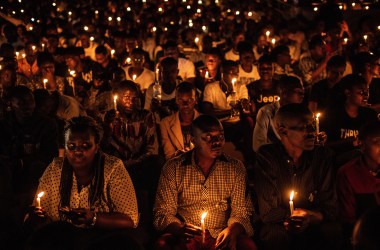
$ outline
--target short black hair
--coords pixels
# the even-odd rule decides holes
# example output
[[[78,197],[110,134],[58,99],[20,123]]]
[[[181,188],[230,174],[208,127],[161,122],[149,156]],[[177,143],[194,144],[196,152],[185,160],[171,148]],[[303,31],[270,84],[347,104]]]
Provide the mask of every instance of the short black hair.
[[[175,59],[171,57],[166,57],[160,61],[160,64],[163,68],[174,67],[178,68],[178,61]]]
[[[135,92],[137,97],[141,98],[142,96],[141,89],[140,91],[140,86],[136,83],[130,80],[124,80],[122,81],[121,81],[116,89],[118,93],[121,93],[123,91],[128,90],[126,89],[131,90]]]
[[[97,144],[101,141],[103,133],[103,131],[101,127],[96,121],[96,120],[91,117],[87,116],[77,116],[79,117],[74,117],[67,121],[64,129],[64,133],[66,136],[66,134],[69,130],[72,132],[77,132],[81,133],[86,132],[88,131],[94,135],[95,139],[95,143],[97,143]]]
[[[269,55],[264,54],[264,55],[261,56],[258,61],[258,65],[263,64],[273,64],[273,60],[271,56]]]
[[[308,45],[309,49],[310,50],[311,50],[317,47],[317,46],[321,46],[325,45],[325,42],[322,36],[318,34],[313,36],[312,36],[310,40]]]
[[[208,55],[213,55],[217,56],[221,59],[223,59],[223,55],[220,49],[218,48],[212,48],[208,50],[207,50],[205,54]]]
[[[182,93],[180,94],[187,93],[192,93],[194,91],[196,94],[196,89],[194,85],[195,84],[193,84],[189,82],[184,81],[184,82],[179,83],[176,88],[176,93]]]
[[[283,126],[287,121],[292,120],[303,118],[308,116],[312,116],[312,112],[303,104],[293,103],[279,107],[281,108],[276,112],[275,117],[276,126]]]
[[[370,137],[377,135],[380,135],[380,122],[379,120],[375,120],[375,121],[368,122],[366,123],[360,128],[359,133],[359,139],[363,141]]]
[[[289,47],[285,45],[279,45],[277,46],[273,49],[271,53],[271,56],[274,62],[275,61],[277,60],[277,56],[280,54],[285,53],[283,52],[288,52],[289,54],[290,50]]]
[[[233,67],[239,67],[239,64],[237,62],[230,60],[226,60],[222,62],[221,67],[221,71],[223,72],[227,72]]]
[[[342,90],[352,90],[354,86],[361,86],[367,83],[364,77],[361,76],[357,74],[349,74],[342,78],[340,82],[340,87],[341,85]]]
[[[238,51],[240,55],[247,52],[253,52],[253,46],[251,42],[247,41],[242,41],[238,43],[237,48]]]
[[[168,40],[163,46],[164,51],[165,50],[169,48],[177,48],[178,50],[178,46],[177,42],[176,42],[172,40]]]
[[[280,91],[284,92],[288,92],[293,90],[297,88],[302,88],[303,86],[302,82],[301,82],[300,78],[294,76],[284,75],[279,80],[277,84],[277,89]]]
[[[191,132],[194,137],[196,129],[200,130],[203,133],[214,131],[215,131],[216,126],[218,128],[223,128],[222,124],[220,122],[216,117],[209,115],[201,115],[192,121]]]
[[[108,53],[108,52],[107,48],[103,45],[98,45],[95,50],[95,54],[100,54],[107,55]]]

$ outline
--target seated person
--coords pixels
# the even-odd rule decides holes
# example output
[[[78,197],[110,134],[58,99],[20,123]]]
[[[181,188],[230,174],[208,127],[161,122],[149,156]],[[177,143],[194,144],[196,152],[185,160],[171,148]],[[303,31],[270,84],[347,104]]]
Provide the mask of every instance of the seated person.
[[[360,145],[362,153],[360,156],[347,163],[339,169],[337,178],[338,196],[341,214],[341,219],[346,227],[348,235],[351,233],[353,226],[361,215],[369,208],[380,205],[379,192],[380,194],[380,156],[379,152],[380,148],[380,121],[375,121],[368,123],[361,128],[359,134]]]
[[[102,142],[102,148],[105,152],[118,157],[123,161],[131,176],[136,185],[150,184],[141,180],[143,173],[140,171],[145,170],[145,174],[153,174],[155,170],[156,165],[153,164],[152,160],[158,153],[158,143],[155,119],[153,113],[141,108],[141,101],[142,95],[139,86],[134,82],[126,80],[120,83],[116,91],[120,100],[117,104],[117,112],[114,108],[106,113],[103,121],[104,133],[104,138]]]
[[[367,107],[366,108],[368,97],[368,89],[367,84],[364,78],[358,75],[351,74],[344,77],[340,83],[340,87],[345,100],[334,106],[329,106],[325,113],[321,118],[321,126],[322,130],[326,131],[328,139],[326,145],[332,148],[337,155],[337,160],[338,166],[342,165],[359,154],[358,148],[359,144],[358,137],[360,127],[370,121],[377,120],[377,115],[375,111]]]
[[[342,78],[346,68],[346,59],[342,56],[338,55],[331,57],[327,63],[326,69],[327,71],[327,77],[324,79],[315,83],[312,87],[308,102],[309,109],[313,112],[318,112],[316,111],[324,112],[327,107],[331,104],[336,96],[337,92],[336,94],[337,87],[335,87]]]
[[[274,118],[275,114],[280,107],[290,103],[302,103],[304,95],[304,90],[301,82],[299,78],[291,76],[283,76],[279,82],[277,86],[279,95],[279,100],[269,104],[265,105],[261,108],[259,110],[256,118],[256,122],[253,133],[253,149],[256,153],[262,145],[274,143],[279,141],[280,137],[276,131],[274,124]]]
[[[275,128],[280,137],[280,142],[261,146],[258,152],[254,172],[255,190],[258,202],[260,217],[263,224],[259,234],[259,238],[263,245],[263,249],[338,249],[340,241],[340,229],[339,224],[335,222],[337,214],[337,200],[333,177],[333,154],[327,147],[315,146],[316,133],[314,125],[313,114],[303,105],[294,103],[280,107],[275,116]],[[292,189],[296,194],[294,201],[295,211],[289,203]]]
[[[62,158],[55,158],[48,167],[41,178],[36,195],[45,192],[39,199],[34,199],[34,209],[29,213],[26,221],[29,225],[59,221],[66,221],[82,228],[89,228],[104,229],[98,232],[98,236],[108,232],[104,230],[115,230],[136,228],[139,219],[135,190],[129,175],[120,159],[100,152],[101,129],[91,117],[81,116],[69,120],[65,128],[65,136],[66,156]]]
[[[240,60],[239,69],[239,81],[241,81],[241,83],[246,85],[260,78],[257,67],[254,63],[255,62],[255,58],[253,50],[253,45],[246,41],[239,42],[238,46],[238,48]]]
[[[140,48],[136,48],[132,50],[131,55],[131,66],[128,66],[124,68],[124,69],[126,73],[126,80],[131,80],[137,83],[140,87],[143,92],[145,92],[147,88],[148,88],[150,84],[154,83],[155,79],[155,73],[152,71],[144,67],[145,60],[144,57],[145,52],[141,49]]]
[[[160,124],[161,137],[162,145],[164,152],[166,160],[170,159],[184,152],[191,150],[194,146],[191,140],[191,123],[199,114],[195,107],[197,103],[196,89],[194,88],[193,84],[186,82],[182,82],[177,86],[176,93],[176,101],[179,111],[163,119]]]
[[[159,78],[157,82],[151,84],[146,91],[145,96],[144,109],[154,112],[157,116],[158,122],[165,117],[174,113],[177,109],[175,102],[175,91],[176,87],[179,83],[177,78],[178,74],[178,64],[176,60],[170,57],[165,57],[160,63],[158,68],[159,74]],[[159,94],[154,92],[156,91],[154,89],[158,83],[159,87]]]
[[[255,245],[250,238],[253,232],[250,220],[253,210],[250,195],[247,191],[247,179],[245,167],[241,162],[221,152],[225,143],[223,127],[217,118],[207,115],[201,115],[192,122],[192,140],[194,144],[194,149],[168,161],[162,170],[156,196],[154,211],[154,226],[162,234],[155,244],[156,249],[256,249]],[[204,223],[200,229],[198,226],[202,215]]]
[[[360,218],[355,225],[352,235],[352,245],[354,250],[376,250],[380,248],[380,239],[378,236],[378,226],[380,222],[380,207],[378,206],[373,208],[372,208],[365,212]]]
[[[199,90],[203,92],[206,85],[209,83],[216,81],[220,81],[221,79],[221,74],[220,69],[221,61],[222,57],[220,49],[216,48],[212,48],[206,52],[205,55],[205,65],[204,67],[200,67],[197,72],[197,76],[195,80],[195,85]]]
[[[258,71],[260,79],[250,83],[247,86],[249,98],[251,105],[251,113],[255,116],[259,109],[266,104],[268,104],[278,100],[278,94],[276,86],[277,82],[273,78],[273,62],[270,56],[264,55],[259,59],[258,64]]]
[[[231,115],[231,105],[236,105],[239,101],[248,101],[248,95],[246,85],[238,84],[237,79],[239,75],[239,70],[238,63],[233,61],[228,60],[223,62],[221,70],[222,72],[221,81],[217,81],[206,85],[203,95],[202,109],[204,113],[209,114],[216,116],[220,118],[227,117]]]
[[[279,45],[272,49],[271,55],[273,59],[274,63],[274,73],[273,77],[275,80],[279,80],[282,76],[287,75],[291,75],[296,76],[294,72],[294,70],[291,65],[291,58],[289,46],[285,45]]]

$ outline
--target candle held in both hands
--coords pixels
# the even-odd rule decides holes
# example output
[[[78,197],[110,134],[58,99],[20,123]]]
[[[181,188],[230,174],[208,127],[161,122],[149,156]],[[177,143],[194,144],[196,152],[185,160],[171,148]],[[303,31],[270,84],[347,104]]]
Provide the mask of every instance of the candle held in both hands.
[[[209,212],[204,212],[203,214],[202,212],[201,219],[201,223],[202,237],[202,241],[205,242],[205,235],[206,231],[205,224],[204,220],[208,213]]]

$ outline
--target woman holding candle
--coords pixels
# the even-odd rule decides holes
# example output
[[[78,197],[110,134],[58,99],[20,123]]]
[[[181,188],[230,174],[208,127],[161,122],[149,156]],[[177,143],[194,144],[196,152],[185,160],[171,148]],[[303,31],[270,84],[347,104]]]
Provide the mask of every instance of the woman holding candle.
[[[43,214],[45,221],[67,221],[81,228],[95,227],[99,229],[124,229],[137,227],[138,219],[138,214],[136,196],[132,182],[121,160],[115,157],[103,153],[98,149],[101,138],[101,129],[91,117],[79,116],[69,120],[64,130],[66,153],[65,158],[55,158],[41,177],[37,193],[39,197],[34,200],[42,207],[29,214],[31,218],[36,213]],[[41,198],[40,191],[45,191]]]

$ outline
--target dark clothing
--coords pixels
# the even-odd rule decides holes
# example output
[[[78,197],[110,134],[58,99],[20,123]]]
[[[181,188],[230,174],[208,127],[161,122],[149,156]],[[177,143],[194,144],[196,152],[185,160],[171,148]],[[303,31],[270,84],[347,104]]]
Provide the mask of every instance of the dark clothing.
[[[14,113],[10,113],[5,117],[7,118],[0,121],[0,155],[6,159],[7,163],[12,165],[13,185],[14,191],[18,192],[30,191],[30,188],[36,188],[38,184],[38,180],[41,176],[45,169],[54,157],[58,155],[58,135],[56,123],[49,118],[35,113],[26,124],[19,124],[13,114]]]
[[[337,178],[337,186],[340,209],[341,214],[340,215],[343,222],[353,225],[356,221],[367,209],[380,204],[380,178],[372,175],[369,171],[369,169],[365,164],[362,157],[358,157],[345,164],[339,170]]]
[[[83,59],[82,62],[83,65],[82,72],[78,72],[74,73],[76,74],[74,78],[67,71],[66,78],[69,83],[73,80],[74,80],[75,88],[75,90],[76,96],[79,92],[90,89],[92,85],[93,77],[93,71],[95,66],[95,62],[89,59]]]
[[[321,131],[325,131],[328,137],[327,143],[336,141],[345,140],[345,142],[340,143],[342,144],[331,146],[337,154],[339,154],[351,151],[355,149],[352,143],[352,141],[347,138],[357,138],[359,131],[360,127],[366,123],[372,121],[377,120],[377,115],[375,111],[369,108],[365,107],[359,107],[358,116],[354,118],[350,117],[347,113],[343,104],[339,106],[328,109],[321,120]]]
[[[368,103],[373,105],[374,104],[379,104],[380,102],[380,78],[373,78],[369,87],[369,96]]]
[[[341,233],[339,224],[335,222],[337,215],[337,199],[334,185],[332,152],[324,147],[317,147],[313,150],[309,151],[304,151],[301,157],[301,166],[296,167],[281,143],[262,145],[258,151],[254,174],[255,191],[258,201],[260,217],[263,223],[259,233],[260,240],[264,249],[337,249],[336,246],[340,244],[340,239]],[[323,220],[321,224],[315,225],[310,225],[303,233],[294,233],[285,229],[283,223],[290,214],[289,201],[291,189],[295,191],[296,195],[294,199],[294,208],[300,208],[317,211],[323,213]]]
[[[334,184],[334,179],[332,170],[333,162],[332,152],[324,147],[317,147],[313,150],[309,151],[304,151],[301,157],[301,166],[296,167],[291,159],[286,152],[282,144],[277,143],[273,144],[263,145],[258,152],[254,175],[255,190],[258,198],[259,210],[260,215],[264,223],[276,223],[283,222],[286,217],[290,214],[289,203],[289,196],[292,189],[297,193],[294,203],[295,208],[301,208],[320,211],[323,215],[325,221],[335,221],[337,210],[336,206],[337,200]]]
[[[256,107],[256,112],[263,106],[267,104],[272,103],[279,100],[279,94],[276,87],[276,82],[273,82],[273,87],[269,89],[262,89],[260,86],[260,80],[257,80],[247,85],[248,94],[251,101],[252,102],[253,101]]]
[[[311,92],[309,97],[309,101],[317,102],[317,106],[319,111],[324,111],[328,106],[330,102],[331,104],[331,98],[335,98],[333,94],[334,92],[332,88],[329,88],[328,84],[327,79],[323,79],[312,86]]]
[[[114,72],[117,72],[120,67],[118,66],[118,62],[114,59],[110,59],[110,60],[107,66],[106,67],[102,67],[100,64],[96,63],[96,67],[98,67],[101,72],[101,78],[105,80],[110,81],[114,79]]]

